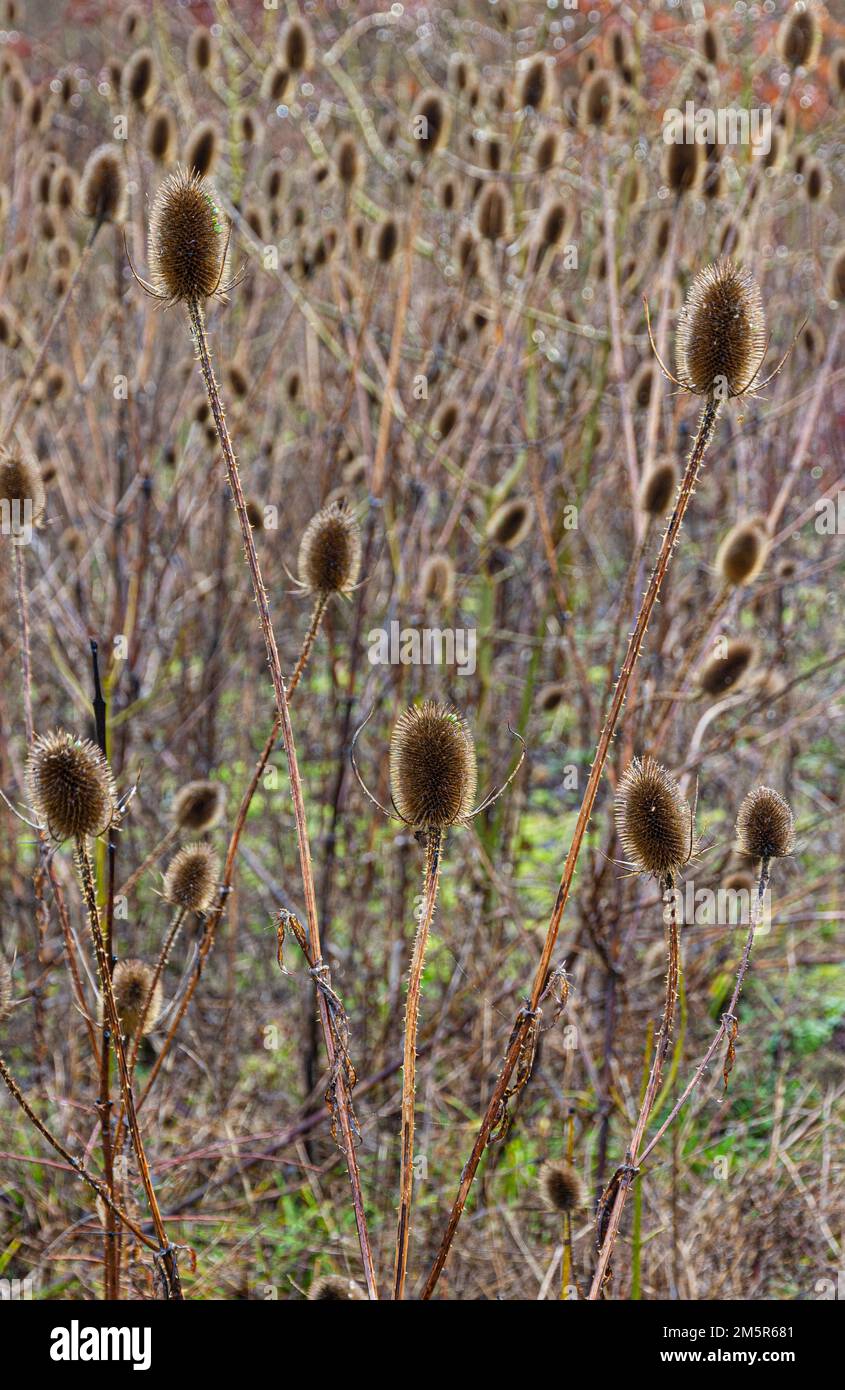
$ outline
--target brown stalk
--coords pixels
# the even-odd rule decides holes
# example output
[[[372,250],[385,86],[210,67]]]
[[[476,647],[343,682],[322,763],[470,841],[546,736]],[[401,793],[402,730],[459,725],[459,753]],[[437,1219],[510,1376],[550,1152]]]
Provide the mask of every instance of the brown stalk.
[[[517,1015],[502,1068],[489,1102],[470,1156],[463,1170],[458,1190],[441,1244],[422,1293],[424,1299],[430,1298],[441,1274],[481,1158],[497,1119],[512,1076],[525,1046],[551,967],[551,960],[582,844],[592,813],[600,781],[628,688],[663,581],[718,417],[720,402],[710,399],[703,406],[695,440],[686,466],[673,512],[664,534],[660,550],[631,635],[598,743],[564,867],[545,942],[527,1006]]]

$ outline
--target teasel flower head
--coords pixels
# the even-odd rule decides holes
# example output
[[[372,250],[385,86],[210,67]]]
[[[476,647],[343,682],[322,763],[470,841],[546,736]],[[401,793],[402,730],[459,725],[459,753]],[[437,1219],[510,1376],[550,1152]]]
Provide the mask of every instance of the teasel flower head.
[[[375,259],[382,265],[387,265],[392,261],[399,244],[399,228],[395,217],[388,215],[381,220],[374,230],[374,239],[373,246]]]
[[[142,48],[133,53],[123,68],[121,80],[121,96],[128,103],[146,110],[154,99],[158,86],[158,81],[153,53],[150,48]]]
[[[585,82],[580,93],[578,107],[578,121],[581,128],[606,129],[612,125],[615,118],[618,101],[616,80],[611,72],[599,69],[592,73]]]
[[[149,233],[149,255],[153,285],[157,294],[168,303],[204,301],[218,290],[224,272],[228,233],[213,190],[203,178],[180,169],[165,177],[157,192],[152,209]]]
[[[97,228],[107,221],[119,224],[124,221],[127,209],[127,180],[123,161],[116,145],[104,144],[96,148],[87,159],[79,185],[79,204],[82,214],[93,220]]]
[[[540,53],[528,60],[519,75],[516,99],[517,109],[522,110],[528,108],[538,111],[542,110],[548,91],[548,72],[544,56]]]
[[[333,1301],[360,1301],[366,1299],[366,1295],[359,1285],[353,1280],[339,1276],[324,1276],[313,1281],[309,1290],[308,1297],[310,1301],[328,1300]]]
[[[815,65],[821,42],[821,32],[817,16],[812,4],[807,3],[796,3],[782,21],[778,34],[778,51],[782,60],[792,69],[802,68],[809,70]]]
[[[212,120],[206,120],[199,123],[190,134],[185,147],[184,161],[189,175],[202,179],[209,177],[213,172],[218,160],[220,151],[220,132],[218,127]]]
[[[347,133],[341,137],[335,150],[335,162],[339,181],[346,188],[351,188],[358,182],[362,171],[357,140],[352,135]]]
[[[299,550],[298,565],[300,583],[306,591],[324,595],[350,593],[357,583],[361,560],[361,543],[359,527],[353,515],[341,502],[337,501],[325,507],[312,518],[303,534]]]
[[[838,251],[831,265],[829,275],[829,290],[831,299],[840,303],[845,301],[845,247],[841,247]]]
[[[723,584],[734,587],[749,584],[760,574],[768,553],[769,541],[764,518],[750,518],[735,525],[726,535],[719,546],[715,563],[716,572]]]
[[[442,94],[432,88],[423,93],[414,109],[411,125],[415,145],[425,159],[430,158],[444,143],[448,135],[448,113]]]
[[[160,106],[153,109],[148,116],[145,129],[145,142],[148,153],[154,161],[167,165],[173,162],[176,146],[176,123],[172,114],[166,107]]]
[[[99,748],[89,740],[80,739],[65,731],[55,731],[35,739],[28,759],[27,780],[31,801],[40,822],[57,841],[100,834],[117,819],[116,794],[109,765]]]
[[[188,67],[197,72],[206,73],[214,69],[216,57],[216,47],[211,32],[205,26],[201,25],[193,29],[188,44],[187,53]]]
[[[424,603],[434,601],[447,606],[454,600],[455,582],[455,566],[447,554],[435,554],[428,557],[422,567],[419,584],[420,597]]]
[[[776,791],[763,785],[748,794],[743,801],[738,814],[736,826],[737,839],[741,850],[755,861],[766,860],[787,856],[793,852],[795,840],[793,814],[787,801]]]
[[[679,197],[685,193],[694,192],[698,187],[702,177],[704,166],[704,155],[703,148],[694,137],[695,133],[691,124],[687,122],[684,127],[684,139],[667,144],[664,157],[664,176],[669,189]]]
[[[412,706],[398,718],[394,727],[390,748],[390,779],[393,802],[400,817],[414,829],[425,832],[444,829],[466,818],[472,809],[477,783],[476,757],[473,739],[463,718],[449,706],[428,699],[420,706]]]
[[[567,694],[567,687],[564,681],[555,681],[547,684],[540,688],[537,695],[537,703],[541,711],[546,714],[552,713],[558,710],[565,701]]]
[[[545,1203],[548,1208],[561,1214],[573,1213],[584,1205],[584,1185],[579,1175],[572,1165],[564,1161],[545,1163],[540,1170],[539,1181],[541,1194]]]
[[[476,207],[476,226],[480,236],[487,241],[496,242],[507,238],[510,234],[512,209],[510,195],[505,185],[498,181],[485,185]]]
[[[533,504],[529,498],[514,498],[498,507],[490,517],[486,527],[486,537],[492,544],[510,549],[514,549],[525,539],[533,524],[534,514]]]
[[[723,651],[718,650],[706,661],[699,674],[698,683],[702,693],[712,697],[721,696],[739,687],[756,662],[757,650],[755,643],[749,639],[737,638],[728,641]]]
[[[309,24],[300,17],[294,17],[285,23],[281,37],[281,48],[285,63],[290,73],[300,73],[309,71],[313,65],[314,55],[314,46],[313,35]]]
[[[221,820],[225,805],[225,788],[221,783],[203,779],[198,779],[185,784],[175,795],[171,812],[174,823],[180,828],[201,834],[213,829]]]
[[[0,448],[0,502],[8,504],[11,525],[13,529],[22,521],[35,526],[43,515],[45,504],[45,491],[40,471],[36,463],[27,458],[16,448],[7,451]]]
[[[219,858],[209,844],[202,842],[184,846],[176,854],[169,865],[164,877],[163,894],[166,901],[175,907],[198,913],[206,911],[212,901],[219,873]]]
[[[161,1013],[163,1000],[161,981],[157,980],[146,1013],[145,1008],[155,973],[152,967],[139,959],[120,960],[114,967],[112,981],[117,1013],[123,1030],[126,1035],[134,1038],[142,1028],[142,1036],[152,1031]]]
[[[657,460],[645,474],[641,482],[638,501],[641,510],[651,517],[663,516],[668,510],[675,495],[678,481],[677,467],[671,459]]]
[[[615,799],[615,817],[620,841],[629,862],[635,870],[664,880],[675,875],[690,859],[692,845],[692,811],[678,784],[663,766],[650,756],[640,759],[635,757],[619,781]]]
[[[679,384],[693,393],[713,398],[723,395],[740,396],[749,388],[759,369],[766,347],[765,319],[759,290],[750,272],[723,258],[700,271],[692,283],[678,320],[676,338]]]

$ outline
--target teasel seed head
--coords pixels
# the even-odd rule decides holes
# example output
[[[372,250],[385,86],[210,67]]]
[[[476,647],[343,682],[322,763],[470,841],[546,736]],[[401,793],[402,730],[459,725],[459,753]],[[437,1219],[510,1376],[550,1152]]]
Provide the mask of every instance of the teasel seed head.
[[[806,161],[803,174],[804,182],[804,191],[808,202],[813,203],[824,201],[828,190],[828,186],[824,167],[820,160],[814,158]]]
[[[537,701],[540,710],[545,714],[553,713],[565,702],[567,690],[565,683],[559,681],[546,684],[538,690]]]
[[[750,584],[760,574],[767,556],[770,541],[763,518],[750,518],[735,525],[724,537],[717,552],[715,564],[716,571],[723,584],[734,587]]]
[[[145,1006],[155,973],[151,966],[139,959],[119,960],[114,968],[112,980],[116,1009],[124,1033],[134,1039],[143,1023],[143,1036],[153,1030],[161,1013],[163,998],[161,980],[157,981],[145,1014]]]
[[[212,120],[206,120],[199,123],[191,133],[185,147],[185,164],[189,173],[201,179],[211,175],[218,161],[220,150],[220,134],[218,126]]]
[[[795,4],[783,20],[778,33],[778,51],[783,62],[791,68],[803,68],[809,70],[815,65],[821,42],[821,32],[813,5]]]
[[[388,265],[392,260],[399,245],[399,228],[396,219],[388,214],[376,227],[374,235],[374,252],[375,258],[381,265]]]
[[[291,80],[291,72],[282,58],[271,62],[264,75],[261,88],[262,96],[274,105],[278,104],[283,101]]]
[[[722,888],[727,891],[742,892],[742,891],[749,892],[754,888],[754,878],[752,874],[745,870],[737,869],[726,875],[722,882]]]
[[[829,291],[832,300],[839,302],[845,301],[845,247],[841,247],[835,256],[830,268],[829,279]]]
[[[360,1301],[366,1299],[366,1294],[354,1280],[332,1275],[319,1278],[312,1282],[308,1295],[309,1301],[329,1300],[334,1301]]]
[[[187,50],[188,67],[197,72],[206,73],[214,69],[216,58],[216,48],[212,34],[205,26],[197,26],[192,32],[189,39]]]
[[[458,420],[460,412],[460,403],[458,399],[451,397],[444,401],[436,412],[433,423],[433,432],[436,438],[445,439],[451,434]]]
[[[361,564],[361,541],[359,528],[353,515],[342,503],[336,502],[325,507],[311,519],[302,537],[298,559],[299,580],[305,589],[316,594],[348,594],[356,586]]]
[[[678,784],[663,766],[650,756],[640,759],[635,757],[619,781],[615,799],[615,818],[620,841],[629,862],[638,872],[649,874],[662,880],[675,875],[686,862],[690,854],[692,819],[691,809]]]
[[[448,136],[448,115],[446,105],[440,92],[432,89],[423,93],[414,109],[411,126],[415,144],[424,158],[428,160],[441,146]]]
[[[211,186],[197,174],[178,169],[163,180],[156,194],[150,219],[149,256],[153,284],[162,297],[171,303],[183,301],[203,301],[215,292],[222,278],[227,241],[226,227]]]
[[[711,655],[701,669],[698,679],[699,688],[703,694],[713,697],[720,696],[738,688],[757,661],[757,649],[755,643],[749,639],[737,638],[728,641],[723,652],[718,651]]]
[[[80,739],[65,731],[58,730],[35,739],[28,759],[27,780],[31,801],[40,822],[56,841],[101,834],[117,817],[116,796],[110,768],[100,749],[88,740]]]
[[[11,521],[13,526],[20,522],[36,525],[42,517],[45,504],[45,491],[40,471],[36,463],[28,459],[17,449],[0,450],[0,502],[8,503]]]
[[[67,212],[78,204],[78,180],[75,172],[67,164],[62,164],[55,169],[50,181],[49,199],[52,206],[63,212]]]
[[[724,60],[724,47],[720,31],[716,24],[709,22],[704,22],[698,29],[696,40],[698,51],[705,60],[714,67],[719,67]]]
[[[98,227],[106,222],[123,223],[127,208],[127,182],[123,161],[117,148],[110,144],[103,144],[94,150],[86,162],[79,187],[79,205],[83,215],[93,220]]]
[[[675,495],[678,479],[677,467],[671,459],[656,461],[644,476],[640,487],[639,498],[640,509],[652,518],[665,515],[669,508]]]
[[[492,243],[509,238],[511,225],[511,198],[504,183],[497,181],[485,185],[476,207],[476,226],[480,236],[484,239]]]
[[[597,69],[586,79],[580,94],[578,106],[578,121],[581,128],[606,129],[612,125],[615,118],[618,101],[616,80],[611,72]]]
[[[176,907],[199,913],[207,910],[213,899],[220,868],[218,856],[209,844],[203,842],[183,846],[171,861],[164,876],[163,895],[166,901]]]
[[[133,53],[123,68],[121,80],[121,95],[127,103],[145,109],[151,105],[158,87],[158,80],[154,58],[151,48],[142,48]]]
[[[722,390],[732,397],[740,395],[748,388],[758,370],[766,348],[765,319],[759,289],[750,273],[729,260],[723,259],[702,269],[692,283],[678,319],[676,338],[678,376],[685,389],[703,396],[717,397]]]
[[[743,801],[738,814],[736,826],[737,838],[742,851],[755,861],[772,859],[791,855],[795,841],[793,814],[788,803],[779,793],[768,787],[760,786],[748,794]]]
[[[449,556],[445,554],[436,554],[428,557],[422,567],[419,583],[420,596],[423,602],[435,601],[447,607],[453,601],[455,585],[455,567]]]
[[[697,190],[703,173],[703,148],[694,138],[695,132],[690,121],[685,121],[684,139],[667,145],[664,156],[664,175],[666,183],[672,192],[679,196]]]
[[[830,60],[830,69],[831,79],[835,94],[841,97],[845,92],[845,46],[841,46],[832,53]]]
[[[396,720],[390,744],[390,778],[393,801],[400,816],[414,829],[423,831],[442,830],[466,817],[472,809],[477,783],[476,757],[473,739],[462,717],[449,706],[427,699],[421,706],[412,706]]]
[[[283,29],[281,39],[281,47],[286,66],[291,73],[309,72],[313,64],[314,54],[313,34],[309,24],[297,16],[287,21]]]
[[[519,75],[516,98],[517,110],[529,108],[535,111],[542,110],[548,91],[548,72],[544,55],[535,55],[525,65]]]
[[[335,160],[338,178],[341,184],[347,188],[353,187],[358,181],[362,172],[357,140],[350,134],[345,134],[338,142],[335,151]]]
[[[584,1186],[579,1175],[572,1165],[564,1161],[545,1163],[540,1170],[539,1179],[541,1194],[545,1203],[548,1208],[561,1214],[572,1213],[584,1205]]]
[[[166,107],[160,106],[152,110],[148,116],[145,128],[145,140],[147,151],[154,161],[167,165],[173,162],[175,155],[177,134],[175,120],[171,112]]]
[[[185,784],[174,796],[171,813],[174,822],[179,828],[202,834],[214,828],[221,820],[225,805],[226,795],[224,785],[210,780],[198,779]]]
[[[560,144],[557,132],[553,130],[540,130],[532,146],[532,152],[534,164],[536,171],[541,174],[549,172],[557,162],[560,150]]]
[[[527,536],[532,526],[534,518],[534,509],[531,500],[527,498],[513,498],[496,509],[487,522],[486,533],[487,538],[492,544],[510,549],[516,548]]]

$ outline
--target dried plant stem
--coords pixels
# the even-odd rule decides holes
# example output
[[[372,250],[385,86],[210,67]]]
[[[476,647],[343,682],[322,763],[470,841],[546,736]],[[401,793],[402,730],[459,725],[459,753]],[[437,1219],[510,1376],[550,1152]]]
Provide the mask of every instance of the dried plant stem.
[[[78,837],[76,844],[76,858],[92,939],[104,1006],[103,1027],[109,1031],[117,1062],[123,1102],[137,1162],[159,1245],[158,1252],[165,1275],[168,1297],[179,1301],[183,1297],[175,1251],[168,1241],[154,1189],[137,1119],[126,1057],[98,909],[92,865],[84,837]]]
[[[0,1055],[0,1073],[10,1093],[36,1129],[84,1182],[88,1184],[112,1214],[119,1219],[136,1238],[149,1249],[157,1253],[159,1248],[157,1242],[147,1235],[112,1199],[106,1187],[83,1166],[36,1115],[18,1086],[4,1059]]]
[[[551,967],[551,960],[582,844],[592,813],[600,781],[628,688],[663,581],[718,418],[719,402],[709,398],[702,409],[697,432],[686,466],[673,512],[663,536],[661,547],[632,632],[599,740],[568,852],[541,957],[534,979],[527,1009],[521,1011],[514,1024],[502,1069],[490,1099],[470,1156],[463,1170],[458,1191],[438,1253],[422,1294],[423,1299],[431,1296],[442,1271],[476,1172],[515,1068],[522,1052]]]
[[[320,943],[317,908],[303,795],[284,681],[265,588],[263,582],[238,470],[211,361],[201,306],[197,301],[189,301],[188,310],[207,394],[223,456],[239,522],[254,595],[266,648],[286,754],[293,804],[311,950],[314,960],[322,959]],[[369,1298],[377,1298],[377,1286],[364,1209],[348,1093],[342,1076],[337,1084],[337,1099],[345,1154],[351,1183],[356,1224]],[[334,1064],[335,1051],[327,1003],[321,993],[319,1001],[321,1024],[330,1067]]]
[[[178,837],[180,828],[173,825],[146,856],[143,861],[119,887],[116,896],[125,897],[129,894],[144,874]]]
[[[288,701],[290,701],[308,662],[313,645],[319,630],[328,600],[329,594],[322,592],[317,596],[309,626],[305,636],[297,663],[288,685],[287,690]]]
[[[667,937],[667,971],[663,1014],[650,1072],[631,1140],[622,1170],[612,1181],[615,1192],[614,1203],[601,1250],[589,1297],[593,1301],[600,1297],[604,1286],[627,1194],[637,1170],[639,1148],[658,1093],[663,1067],[670,1043],[678,992],[679,972],[679,935],[673,874],[669,874],[664,881],[664,904],[668,910]]]
[[[618,389],[625,447],[625,456],[630,488],[635,539],[639,539],[642,518],[636,503],[639,475],[636,440],[623,355],[621,320],[616,273],[615,215],[608,174],[607,159],[603,154],[601,161],[601,180],[603,196],[604,240],[608,297],[608,311],[612,361]]]
[[[89,258],[100,224],[96,223],[87,241],[65,292],[57,306],[52,319],[42,339],[40,348],[17,398],[11,418],[3,431],[3,439],[4,443],[11,439],[17,424],[31,397],[34,386],[43,368],[49,346],[56,331],[63,319]]]
[[[412,282],[414,246],[421,208],[422,181],[417,184],[406,233],[406,241],[399,292],[397,297],[389,358],[371,475],[370,490],[373,497],[381,499],[384,488],[386,465],[395,390],[401,359],[401,353]]]
[[[423,895],[411,964],[406,1006],[403,1065],[400,1198],[397,1231],[394,1284],[394,1298],[401,1301],[404,1297],[410,1238],[411,1212],[413,1189],[413,1169],[416,1048],[422,978],[427,941],[434,912],[440,871],[442,838],[440,829],[429,831],[426,850]]]

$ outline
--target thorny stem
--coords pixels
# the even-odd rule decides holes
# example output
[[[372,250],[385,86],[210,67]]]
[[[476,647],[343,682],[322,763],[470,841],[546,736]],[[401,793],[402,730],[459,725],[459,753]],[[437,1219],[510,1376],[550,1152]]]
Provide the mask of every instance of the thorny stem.
[[[76,858],[94,948],[104,1007],[103,1027],[109,1031],[117,1060],[123,1103],[141,1177],[159,1245],[159,1252],[166,1278],[168,1297],[180,1301],[183,1297],[175,1252],[168,1242],[140,1133],[111,978],[99,916],[92,866],[85,839],[81,835],[76,841]]]
[[[205,385],[227,471],[239,522],[253,590],[265,643],[288,765],[311,949],[314,960],[321,960],[321,954],[317,908],[303,795],[283,675],[269,608],[237,466],[211,361],[201,306],[193,299],[187,306]],[[352,1191],[357,1231],[369,1298],[378,1298],[374,1266],[366,1222],[347,1088],[342,1076],[337,1083],[337,1099],[345,1154]],[[330,1067],[334,1062],[334,1046],[327,1002],[321,992],[319,1000],[320,1018]]]
[[[325,611],[329,595],[325,592],[321,592],[316,599],[308,630],[305,636],[297,663],[287,688],[289,702],[305,669]]]
[[[413,1188],[414,1110],[415,1098],[416,1049],[422,977],[428,936],[434,913],[440,871],[442,838],[440,829],[428,832],[424,877],[423,897],[412,957],[407,997],[405,1023],[402,1096],[400,1200],[398,1217],[394,1283],[394,1298],[401,1301],[404,1297],[409,1247]]]
[[[679,971],[679,936],[676,899],[674,891],[674,875],[668,874],[664,881],[664,904],[668,907],[669,917],[667,925],[667,972],[663,1015],[650,1073],[629,1147],[626,1154],[623,1174],[618,1186],[610,1219],[600,1252],[599,1259],[589,1296],[593,1301],[600,1297],[612,1254],[626,1197],[638,1165],[638,1152],[658,1091],[671,1036],[678,993]]]
[[[463,1170],[458,1191],[438,1253],[422,1293],[424,1299],[430,1298],[444,1266],[477,1169],[531,1025],[531,1012],[537,1008],[548,977],[553,953],[584,837],[591,817],[601,777],[635,666],[640,654],[650,618],[659,594],[707,448],[713,436],[720,406],[718,401],[709,398],[702,410],[696,436],[686,466],[672,515],[664,533],[660,550],[632,632],[599,740],[568,852],[541,957],[534,979],[528,1010],[516,1021],[500,1074],[491,1096],[471,1154]]]

